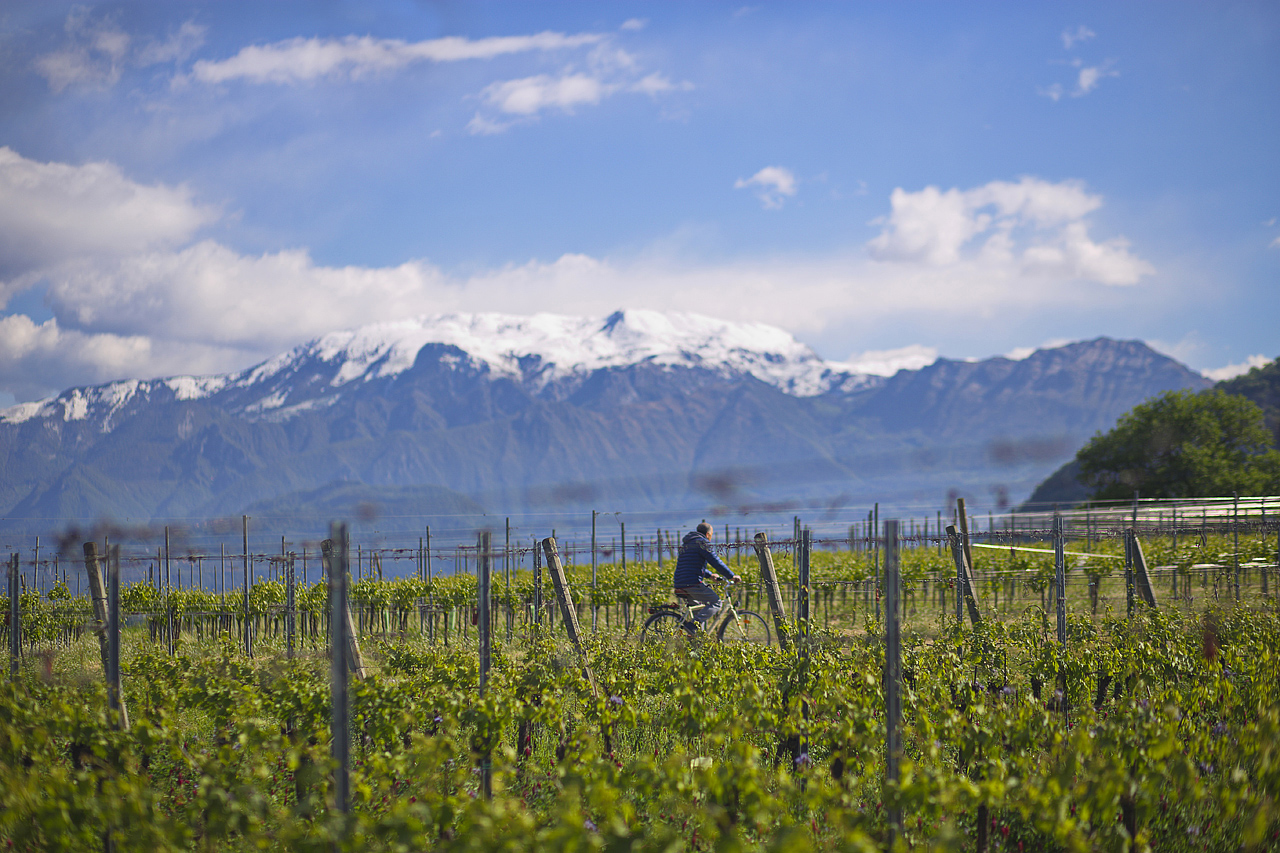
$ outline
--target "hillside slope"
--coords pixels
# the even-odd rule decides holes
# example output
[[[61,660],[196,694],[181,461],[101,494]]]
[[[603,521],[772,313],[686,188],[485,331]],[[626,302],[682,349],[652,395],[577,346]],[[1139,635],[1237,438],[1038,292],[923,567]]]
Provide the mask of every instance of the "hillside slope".
[[[1272,431],[1275,445],[1280,446],[1280,359],[1276,359],[1263,366],[1254,368],[1247,373],[1235,378],[1218,382],[1214,387],[1228,393],[1246,397],[1258,405],[1263,411],[1268,428]],[[1066,506],[1076,504],[1088,499],[1091,492],[1079,479],[1079,468],[1073,457],[1036,487],[1023,506],[1036,508],[1057,504]]]
[[[1134,403],[1167,389],[1206,386],[1204,378],[1140,343],[1099,339],[1036,352],[1024,360],[947,361],[881,379],[823,361],[780,329],[680,315],[620,311],[601,319],[459,315],[422,319],[326,336],[236,375],[119,382],[79,389],[0,413],[0,515],[6,528],[28,530],[103,517],[140,521],[237,515],[253,504],[342,484],[445,489],[495,513],[578,511],[583,508],[666,510],[692,507],[829,506],[837,503],[938,501],[950,490],[982,497],[1025,494],[1090,435],[1109,426]]]

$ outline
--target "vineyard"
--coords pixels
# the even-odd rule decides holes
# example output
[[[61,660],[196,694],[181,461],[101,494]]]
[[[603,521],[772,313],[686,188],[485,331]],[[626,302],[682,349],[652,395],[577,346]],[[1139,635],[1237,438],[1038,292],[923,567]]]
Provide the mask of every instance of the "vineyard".
[[[335,595],[318,569],[308,579],[286,554],[244,589],[177,588],[159,575],[87,595],[61,577],[46,590],[26,589],[11,562],[12,600],[3,601],[15,675],[0,691],[0,843],[17,850],[999,850],[1280,850],[1280,613],[1276,608],[1277,534],[1274,520],[1228,532],[1127,538],[1118,531],[1001,548],[951,536],[886,538],[870,547],[848,539],[738,540],[721,547],[744,582],[732,594],[740,607],[766,614],[775,633],[769,643],[639,635],[652,607],[669,599],[670,563],[641,559],[560,566],[553,539],[544,550],[476,547],[474,571],[432,575],[418,552],[385,553]],[[117,605],[119,696],[114,695],[101,604]],[[393,558],[411,561],[413,570],[388,580],[377,576]],[[346,677],[346,631],[359,666]],[[350,754],[345,762],[333,733],[346,730]],[[1137,564],[1152,598],[1134,593]],[[335,550],[329,577],[347,560]],[[334,619],[344,595],[350,619]]]

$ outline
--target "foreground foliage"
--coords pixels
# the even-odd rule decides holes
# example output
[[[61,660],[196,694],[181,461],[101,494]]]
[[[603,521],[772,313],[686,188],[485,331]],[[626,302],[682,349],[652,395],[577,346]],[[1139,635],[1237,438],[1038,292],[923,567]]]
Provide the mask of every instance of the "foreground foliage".
[[[1280,622],[1274,610],[1236,609],[1182,615],[1140,611],[1134,619],[1071,617],[1065,653],[1036,614],[972,630],[944,621],[904,637],[904,759],[898,781],[884,785],[883,655],[876,626],[853,638],[817,632],[802,653],[704,643],[645,646],[626,636],[601,632],[589,650],[601,693],[593,699],[571,647],[547,630],[523,625],[512,643],[497,646],[488,691],[481,699],[473,646],[434,646],[415,636],[370,649],[376,674],[352,685],[353,811],[344,819],[331,807],[327,662],[320,653],[290,661],[269,644],[248,661],[230,636],[184,641],[173,658],[136,628],[126,634],[125,683],[133,730],[115,731],[88,637],[0,689],[0,842],[21,850],[98,850],[107,831],[119,850],[331,850],[336,839],[348,850],[701,849],[884,849],[889,810],[901,810],[900,849],[972,849],[980,830],[996,850],[1274,850],[1280,837]],[[480,796],[480,762],[492,761],[494,798]]]

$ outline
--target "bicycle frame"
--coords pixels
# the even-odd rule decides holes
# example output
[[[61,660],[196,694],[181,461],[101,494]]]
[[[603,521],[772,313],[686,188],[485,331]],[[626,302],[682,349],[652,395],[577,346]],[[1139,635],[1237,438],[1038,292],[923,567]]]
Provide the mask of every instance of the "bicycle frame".
[[[737,623],[737,609],[730,588],[726,588],[720,602],[722,606],[721,612],[713,622],[701,626],[705,632],[714,636],[722,623],[732,617]],[[700,603],[691,605],[686,597],[676,595],[677,603],[676,608],[684,622],[695,622],[694,613],[708,606]]]

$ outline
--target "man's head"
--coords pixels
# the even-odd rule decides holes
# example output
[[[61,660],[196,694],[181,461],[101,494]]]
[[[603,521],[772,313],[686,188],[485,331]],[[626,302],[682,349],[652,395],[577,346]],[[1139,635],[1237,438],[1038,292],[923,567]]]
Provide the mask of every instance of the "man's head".
[[[713,531],[713,528],[707,522],[702,522],[697,525],[696,530],[698,533],[710,538]]]

